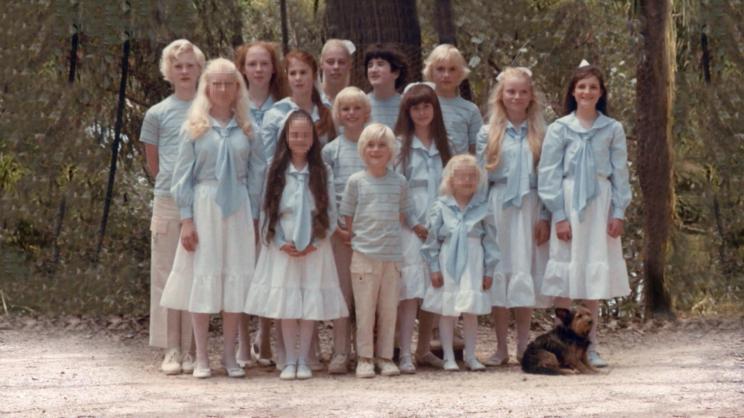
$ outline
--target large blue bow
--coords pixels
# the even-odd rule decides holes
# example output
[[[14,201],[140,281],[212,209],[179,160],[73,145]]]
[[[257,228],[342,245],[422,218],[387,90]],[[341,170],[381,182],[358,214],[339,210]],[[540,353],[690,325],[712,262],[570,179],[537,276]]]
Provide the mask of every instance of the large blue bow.
[[[310,243],[312,236],[312,228],[311,211],[307,184],[308,172],[304,171],[302,172],[294,171],[290,173],[297,180],[298,186],[293,197],[293,204],[295,211],[294,227],[292,239],[295,247],[298,251],[303,251]]]
[[[519,128],[519,133],[515,128],[511,126],[507,128],[506,133],[518,142],[518,151],[516,155],[516,160],[511,171],[508,174],[503,202],[503,207],[505,208],[510,205],[521,209],[522,198],[529,193],[530,189],[529,172],[529,155],[525,148],[527,132],[527,126],[524,125]]]
[[[231,153],[231,148],[229,142],[229,132],[231,128],[237,128],[229,126],[224,128],[220,127],[213,127],[219,134],[219,140],[216,164],[216,176],[218,183],[215,201],[221,210],[223,218],[226,218],[238,211],[243,203],[240,198],[240,194],[236,192],[240,187],[234,162]]]
[[[575,180],[573,194],[573,209],[577,211],[579,216],[579,220],[583,220],[584,211],[589,201],[595,197],[597,193],[598,185],[595,159],[591,142],[592,137],[591,133],[578,133],[580,139],[579,147],[575,158],[572,163]]]

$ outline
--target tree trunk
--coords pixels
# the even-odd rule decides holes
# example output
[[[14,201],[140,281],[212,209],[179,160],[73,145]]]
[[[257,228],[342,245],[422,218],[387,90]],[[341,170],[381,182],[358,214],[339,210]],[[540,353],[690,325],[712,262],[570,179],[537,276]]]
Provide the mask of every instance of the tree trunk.
[[[640,0],[640,6],[643,44],[637,69],[636,108],[637,119],[636,130],[638,144],[637,157],[640,183],[644,204],[643,216],[644,238],[643,260],[644,268],[644,300],[647,317],[657,315],[672,316],[671,299],[665,284],[665,268],[673,209],[674,194],[672,179],[672,107],[674,87],[674,45],[671,0]]]
[[[439,44],[449,43],[457,47],[456,31],[454,21],[454,14],[452,10],[452,5],[450,0],[436,0],[434,10],[434,26],[439,38]],[[469,80],[465,79],[460,85],[460,95],[467,100],[472,100],[472,92],[469,84]]]
[[[364,75],[363,61],[364,57],[364,51],[369,45],[382,42],[396,43],[407,57],[409,66],[408,82],[421,79],[422,60],[421,55],[421,36],[415,0],[377,0],[373,1],[359,0],[326,0],[326,19],[327,35],[332,38],[350,39],[356,46],[359,52],[355,54],[351,79],[351,84],[369,89],[369,85]]]

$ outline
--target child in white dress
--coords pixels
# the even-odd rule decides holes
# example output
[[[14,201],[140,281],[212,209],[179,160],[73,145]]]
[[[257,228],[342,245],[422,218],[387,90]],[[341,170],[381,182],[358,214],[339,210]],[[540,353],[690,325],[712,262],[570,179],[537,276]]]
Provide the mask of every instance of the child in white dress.
[[[431,274],[431,286],[427,289],[422,309],[441,315],[439,327],[444,359],[444,370],[459,371],[453,351],[454,328],[459,315],[463,315],[465,347],[464,358],[467,369],[478,371],[486,369],[475,357],[477,330],[477,316],[491,313],[490,288],[492,284],[492,273],[496,267],[499,257],[495,223],[484,194],[485,174],[478,166],[475,157],[466,154],[453,157],[445,168],[439,197],[430,209],[427,223],[428,237],[421,251],[429,266]]]
[[[174,265],[161,298],[161,304],[167,308],[191,311],[196,347],[196,363],[193,373],[194,377],[205,378],[210,376],[207,345],[210,314],[222,312],[224,341],[223,362],[229,377],[242,377],[246,374],[236,361],[235,345],[239,318],[254,269],[255,253],[254,223],[257,217],[265,166],[261,145],[253,135],[248,107],[247,91],[242,77],[232,62],[220,58],[210,61],[200,79],[197,93],[186,120],[171,190],[179,208],[182,223],[181,244],[177,249]]]
[[[286,380],[311,378],[312,374],[308,359],[315,321],[330,320],[348,316],[348,310],[339,286],[335,263],[329,238],[336,227],[337,215],[334,199],[332,171],[321,159],[321,146],[314,128],[311,115],[301,109],[290,113],[279,138],[276,154],[268,171],[266,187],[261,215],[260,230],[263,246],[245,305],[245,312],[263,317],[280,320],[284,346],[285,360],[280,378]],[[300,334],[299,355],[296,349],[298,329]]]

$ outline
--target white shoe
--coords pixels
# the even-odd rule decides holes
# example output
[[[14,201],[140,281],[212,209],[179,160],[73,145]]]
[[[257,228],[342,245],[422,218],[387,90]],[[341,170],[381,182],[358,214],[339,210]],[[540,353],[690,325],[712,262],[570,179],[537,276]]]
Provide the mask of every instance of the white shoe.
[[[359,358],[357,362],[356,371],[356,377],[361,378],[371,378],[375,377],[375,372],[374,365],[372,359],[364,358]]]
[[[416,355],[416,363],[419,365],[425,365],[440,369],[444,367],[444,363],[442,359],[441,359],[435,355],[430,351],[425,354],[420,356]]]
[[[392,360],[384,359],[377,360],[377,365],[380,370],[380,375],[388,377],[401,375],[399,369]]]
[[[245,377],[246,374],[244,369],[239,366],[235,366],[237,367],[225,367],[226,372],[229,377],[234,378],[240,378]]]
[[[504,366],[508,364],[509,358],[508,354],[503,354],[496,352],[482,363],[486,366],[493,367]]]
[[[304,364],[300,364],[297,366],[296,373],[296,378],[299,380],[304,380],[312,378],[312,371],[310,367]]]
[[[601,358],[597,352],[592,350],[587,353],[588,360],[590,364],[591,365],[596,368],[603,368],[608,366],[608,364],[605,360]]]
[[[203,379],[211,377],[211,369],[208,367],[204,368],[200,368],[199,366],[195,367],[193,372],[193,376],[200,379]]]
[[[348,358],[346,354],[335,353],[333,356],[328,366],[328,374],[346,374],[348,371]]]
[[[454,359],[445,359],[443,363],[443,369],[446,371],[460,371],[460,369],[457,363]]]
[[[400,358],[399,365],[400,372],[403,374],[416,374],[416,369],[411,356],[407,355]]]
[[[182,372],[186,374],[193,373],[194,367],[194,361],[193,357],[191,353],[187,353],[182,357],[181,362],[181,366]]]
[[[181,354],[179,349],[175,348],[171,348],[166,351],[164,358],[161,364],[161,371],[167,375],[174,375],[182,373],[181,360]]]
[[[294,380],[297,376],[297,366],[294,364],[288,364],[282,371],[280,375],[280,379],[285,380]]]
[[[465,364],[467,368],[471,371],[482,371],[486,370],[486,367],[480,362],[479,362],[477,358],[473,357],[474,358],[465,359]]]
[[[273,365],[274,361],[270,358],[264,358],[260,356],[260,352],[259,348],[257,344],[251,344],[251,356],[255,363],[263,367],[269,367]]]

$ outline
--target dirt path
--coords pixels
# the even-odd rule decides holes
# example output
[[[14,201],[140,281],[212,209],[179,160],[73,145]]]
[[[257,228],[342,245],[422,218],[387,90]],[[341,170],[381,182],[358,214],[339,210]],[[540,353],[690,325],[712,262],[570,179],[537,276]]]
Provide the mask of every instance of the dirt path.
[[[147,347],[143,332],[92,332],[81,323],[56,328],[27,319],[21,322],[4,320],[0,316],[0,416],[78,416],[82,415],[187,416],[469,416],[744,416],[744,323],[742,319],[684,321],[659,327],[631,328],[605,331],[603,351],[612,366],[597,376],[554,377],[525,375],[515,365],[482,373],[447,373],[423,369],[415,376],[361,380],[350,376],[332,377],[322,374],[309,381],[282,382],[270,369],[250,369],[245,380],[228,379],[219,370],[216,377],[200,382],[187,375],[167,377],[158,372],[158,352]],[[482,326],[478,349],[488,350],[490,339],[488,330]]]

